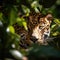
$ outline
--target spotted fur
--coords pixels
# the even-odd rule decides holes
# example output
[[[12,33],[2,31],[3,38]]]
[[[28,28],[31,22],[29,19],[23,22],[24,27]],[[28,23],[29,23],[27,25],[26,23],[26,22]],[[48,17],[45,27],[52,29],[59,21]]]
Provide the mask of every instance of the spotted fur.
[[[32,45],[34,43],[43,44],[47,44],[45,43],[47,38],[49,37],[50,33],[50,26],[52,19],[52,15],[50,14],[44,15],[40,13],[30,13],[29,17],[24,17],[22,18],[26,18],[27,22],[28,31],[27,31],[22,27],[17,24],[14,24],[14,26],[16,33],[20,35],[21,37],[20,42],[20,46],[24,48],[28,48],[27,47]]]

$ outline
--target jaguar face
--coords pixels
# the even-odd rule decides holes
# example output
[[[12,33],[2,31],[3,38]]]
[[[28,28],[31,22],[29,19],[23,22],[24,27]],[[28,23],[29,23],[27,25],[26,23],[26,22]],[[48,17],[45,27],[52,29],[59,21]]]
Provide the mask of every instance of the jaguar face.
[[[36,38],[34,39],[37,39],[36,43],[42,44],[46,44],[46,40],[47,40],[50,34],[50,29],[51,19],[47,19],[49,18],[53,18],[52,17],[49,13],[47,16],[39,19],[39,23],[38,24],[33,30],[32,36]]]

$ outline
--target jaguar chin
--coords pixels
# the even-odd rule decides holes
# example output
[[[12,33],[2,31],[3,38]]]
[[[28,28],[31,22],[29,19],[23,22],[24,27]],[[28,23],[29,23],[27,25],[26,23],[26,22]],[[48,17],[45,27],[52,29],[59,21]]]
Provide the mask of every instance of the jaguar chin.
[[[24,48],[27,48],[27,46],[31,46],[33,43],[36,43],[40,45],[43,44],[41,45],[46,45],[47,43],[47,41],[46,41],[50,35],[50,28],[51,22],[53,18],[51,14],[49,13],[46,15],[44,15],[40,13],[30,13],[29,17],[26,17],[28,18],[24,17],[22,18],[26,18],[26,21],[27,19],[27,23],[28,31],[27,31],[22,27],[17,24],[14,25],[14,26],[16,33],[20,35],[21,37],[20,42],[20,46]],[[16,30],[16,28],[17,28],[17,29]]]

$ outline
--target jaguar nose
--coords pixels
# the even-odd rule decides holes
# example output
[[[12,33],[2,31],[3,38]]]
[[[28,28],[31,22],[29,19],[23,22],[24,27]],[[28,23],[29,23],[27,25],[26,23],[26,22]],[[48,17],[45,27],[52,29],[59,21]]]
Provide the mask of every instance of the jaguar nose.
[[[34,43],[38,40],[35,36],[31,36],[30,40],[31,38],[31,42],[32,40]]]

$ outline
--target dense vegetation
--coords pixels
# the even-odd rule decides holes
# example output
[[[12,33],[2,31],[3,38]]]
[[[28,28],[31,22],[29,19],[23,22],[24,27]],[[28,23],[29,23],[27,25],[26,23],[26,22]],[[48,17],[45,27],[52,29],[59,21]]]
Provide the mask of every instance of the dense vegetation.
[[[1,2],[0,7],[0,59],[2,59],[6,60],[11,59],[16,60],[14,59],[19,60],[21,59],[19,58],[23,58],[18,54],[22,53],[21,54],[26,56],[31,60],[38,60],[42,57],[45,57],[43,58],[48,59],[48,57],[54,57],[59,58],[60,56],[60,50],[59,52],[60,48],[60,0],[0,0],[0,4]],[[13,24],[17,22],[18,24],[20,21],[20,24],[22,27],[23,25],[26,30],[27,28],[27,24],[25,20],[25,19],[20,18],[21,14],[22,16],[24,15],[29,16],[29,14],[31,11],[35,11],[36,13],[41,12],[43,14],[51,13],[53,16],[53,20],[51,26],[51,35],[50,33],[51,40],[50,38],[51,42],[49,44],[51,45],[47,46],[43,46],[33,45],[31,49],[29,51],[25,51],[25,50],[20,48],[19,43],[20,37],[17,33],[16,35],[13,25]]]

